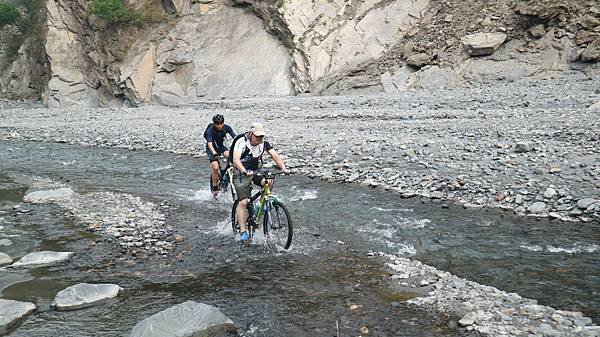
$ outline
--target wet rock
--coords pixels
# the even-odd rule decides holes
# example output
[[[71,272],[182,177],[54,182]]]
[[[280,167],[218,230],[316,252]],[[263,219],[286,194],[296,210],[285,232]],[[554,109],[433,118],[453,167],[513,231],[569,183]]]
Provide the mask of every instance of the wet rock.
[[[32,192],[25,195],[23,199],[27,202],[36,203],[44,203],[58,200],[63,199],[67,199],[73,197],[74,193],[70,188],[60,188],[55,190],[39,191]]]
[[[591,198],[584,198],[577,201],[577,207],[584,210],[588,208],[591,205],[598,202],[599,201]]]
[[[528,211],[531,213],[540,213],[544,212],[546,208],[546,204],[543,202],[536,202],[534,203],[528,207]]]
[[[14,300],[0,299],[0,335],[8,333],[13,327],[19,323],[35,310],[36,306],[32,303],[15,301]]]
[[[24,256],[16,262],[11,265],[11,267],[22,267],[33,268],[49,266],[61,263],[62,262],[70,260],[74,254],[71,252],[62,252],[44,251],[39,252],[33,252],[28,254]]]
[[[216,308],[212,306],[192,301],[188,301],[174,306],[160,312],[145,319],[136,325],[130,333],[130,337],[165,337],[188,336],[237,336],[237,329],[232,320],[227,317]]]
[[[507,35],[504,33],[478,33],[474,34],[468,35],[460,39],[465,49],[469,55],[474,56],[481,56],[490,55],[507,39]]]
[[[117,285],[111,284],[92,284],[82,283],[70,287],[63,290],[58,293],[51,305],[58,310],[74,310],[91,306],[102,302],[108,299],[116,297],[122,288]]]
[[[8,255],[4,253],[0,252],[0,265],[3,265],[12,263],[12,258]]]
[[[10,246],[14,243],[11,240],[7,239],[0,239],[0,246]]]

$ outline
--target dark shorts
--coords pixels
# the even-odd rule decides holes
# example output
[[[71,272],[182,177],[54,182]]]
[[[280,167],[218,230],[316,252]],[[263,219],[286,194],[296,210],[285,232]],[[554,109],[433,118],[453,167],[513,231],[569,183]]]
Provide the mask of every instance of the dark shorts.
[[[217,161],[218,161],[217,157],[218,156],[223,154],[225,152],[229,150],[223,145],[221,147],[215,146],[217,145],[213,143],[213,145],[215,149],[217,152],[217,156],[214,156],[213,156],[208,147],[208,143],[205,147],[207,158],[210,162]]]
[[[236,191],[237,196],[237,200],[242,200],[250,197],[251,195],[252,184],[262,187],[261,182],[263,177],[254,175],[252,176],[241,175],[237,169],[233,175],[232,181]]]

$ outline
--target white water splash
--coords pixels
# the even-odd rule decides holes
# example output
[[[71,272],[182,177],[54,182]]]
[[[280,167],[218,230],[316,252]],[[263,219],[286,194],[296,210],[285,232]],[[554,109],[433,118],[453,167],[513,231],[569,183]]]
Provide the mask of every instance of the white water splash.
[[[431,220],[426,218],[425,219],[403,218],[398,218],[394,221],[396,225],[403,229],[418,229],[425,228],[430,222],[431,224]]]
[[[303,194],[294,196],[289,199],[291,201],[298,201],[311,200],[318,199],[318,191],[316,190],[305,190],[304,189]]]
[[[173,166],[171,165],[165,165],[167,166],[162,166],[152,169],[148,170],[147,173],[154,172],[162,171],[165,170],[169,170],[173,168]]]
[[[596,252],[600,250],[600,246],[595,244],[589,244],[587,245],[578,243],[571,246],[559,246],[547,245],[543,246],[537,245],[530,245],[524,244],[519,247],[526,250],[537,252],[544,251],[551,253],[564,253],[568,254],[579,253],[592,253]]]
[[[361,226],[357,226],[357,232],[367,233],[370,241],[381,243],[392,250],[396,250],[397,254],[402,255],[409,255],[411,256],[416,254],[416,249],[413,244],[403,241],[397,241],[398,237],[399,239],[397,226],[392,224],[379,222],[377,219],[373,219],[371,223],[368,223]],[[407,221],[409,219],[403,219]]]
[[[370,209],[382,212],[413,212],[414,210],[410,208],[384,208],[376,206],[372,207]]]
[[[526,250],[535,251],[533,252],[543,251],[544,249],[544,248],[538,245],[522,245],[519,247]]]

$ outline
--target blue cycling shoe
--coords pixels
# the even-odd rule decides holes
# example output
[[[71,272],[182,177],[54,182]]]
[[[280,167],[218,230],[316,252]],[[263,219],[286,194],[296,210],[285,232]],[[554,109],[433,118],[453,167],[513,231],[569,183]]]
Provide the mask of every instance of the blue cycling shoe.
[[[240,241],[244,242],[249,240],[249,235],[247,231],[245,231],[241,233],[240,237]]]

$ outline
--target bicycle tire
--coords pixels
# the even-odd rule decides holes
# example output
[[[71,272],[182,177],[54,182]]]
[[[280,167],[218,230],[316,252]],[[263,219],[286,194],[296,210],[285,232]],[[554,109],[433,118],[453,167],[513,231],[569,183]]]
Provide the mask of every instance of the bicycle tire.
[[[231,221],[233,233],[235,234],[239,232],[239,228],[237,224],[236,217],[236,209],[239,203],[239,202],[237,199],[233,204],[231,212]]]
[[[263,228],[265,236],[269,237],[273,236],[283,248],[287,250],[291,245],[293,234],[293,228],[292,219],[289,212],[283,203],[274,200],[268,211],[264,214],[263,221]],[[286,218],[284,223],[281,222],[282,218],[282,214]],[[272,219],[271,223],[269,223],[269,219]],[[277,221],[277,225],[273,224]]]

